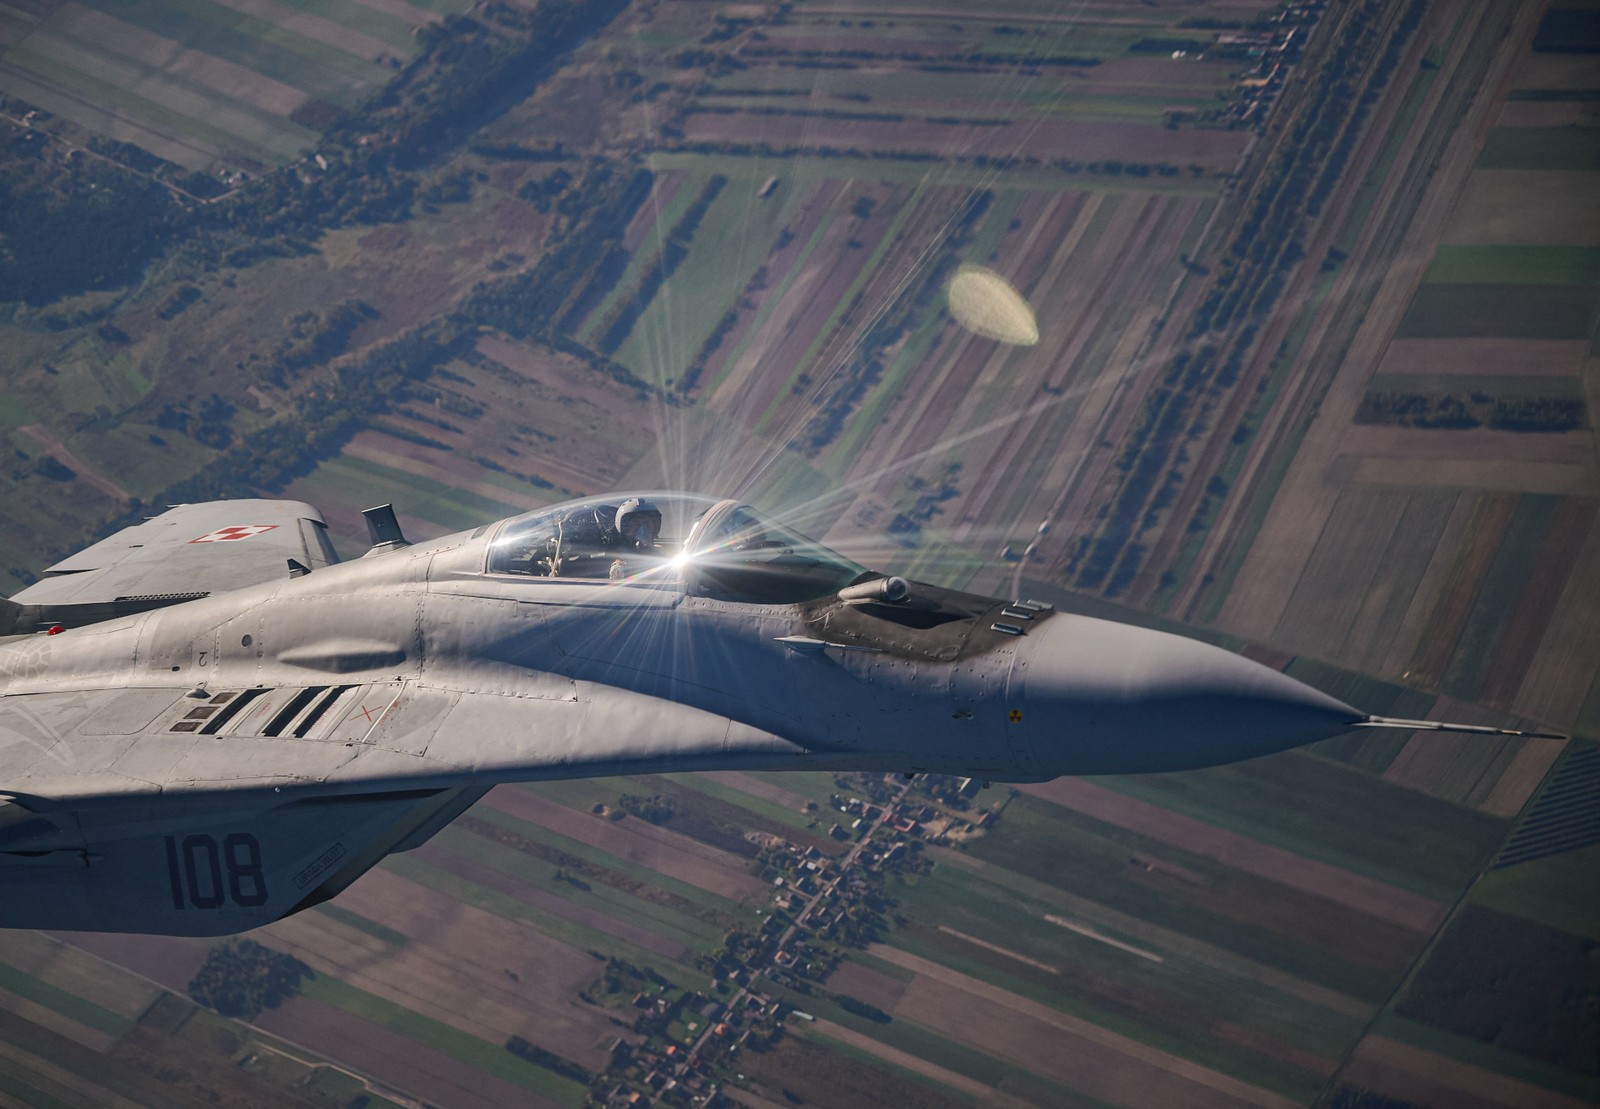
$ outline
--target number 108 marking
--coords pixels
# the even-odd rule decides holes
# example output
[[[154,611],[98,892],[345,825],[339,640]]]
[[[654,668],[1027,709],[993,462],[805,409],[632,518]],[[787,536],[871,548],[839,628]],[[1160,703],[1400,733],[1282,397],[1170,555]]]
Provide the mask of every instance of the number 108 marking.
[[[226,836],[220,847],[213,836],[195,833],[184,837],[165,836],[165,847],[174,909],[216,909],[230,900],[239,907],[260,907],[268,900],[260,848],[257,839],[251,833],[237,832]]]

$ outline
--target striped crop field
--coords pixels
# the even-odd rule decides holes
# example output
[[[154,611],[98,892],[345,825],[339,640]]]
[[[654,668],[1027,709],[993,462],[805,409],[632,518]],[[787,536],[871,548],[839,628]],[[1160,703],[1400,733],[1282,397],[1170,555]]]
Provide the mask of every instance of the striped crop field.
[[[470,5],[456,0],[331,0],[311,7],[264,0],[39,0],[0,9],[0,94],[73,123],[92,134],[130,143],[193,171],[264,170],[293,161],[312,146],[320,129],[379,89],[417,49],[416,29]]]

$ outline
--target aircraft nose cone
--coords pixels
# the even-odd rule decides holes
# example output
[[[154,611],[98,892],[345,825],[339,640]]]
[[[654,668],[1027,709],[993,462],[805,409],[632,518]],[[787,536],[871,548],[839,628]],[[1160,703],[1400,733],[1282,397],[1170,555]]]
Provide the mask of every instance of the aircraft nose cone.
[[[1083,774],[1178,770],[1231,762],[1297,746],[1341,733],[1365,716],[1360,711],[1290,677],[1225,650],[1184,637],[1086,617],[1060,613],[1029,635],[1033,649],[1011,679],[1012,728],[1046,774]]]

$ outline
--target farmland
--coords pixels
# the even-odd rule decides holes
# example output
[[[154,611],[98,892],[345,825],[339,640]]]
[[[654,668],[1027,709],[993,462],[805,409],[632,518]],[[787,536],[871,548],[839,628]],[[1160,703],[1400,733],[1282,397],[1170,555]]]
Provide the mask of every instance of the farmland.
[[[1244,792],[1202,788],[1178,803],[1156,782],[990,789],[957,810],[918,791],[907,799],[973,820],[991,807],[1004,812],[988,833],[960,848],[884,833],[923,861],[887,877],[887,926],[819,982],[774,967],[755,989],[816,1016],[813,1025],[790,1019],[790,1039],[777,1052],[746,1049],[739,1064],[761,1096],[810,1088],[801,1060],[844,1051],[832,1098],[864,1105],[894,1089],[937,1106],[973,1096],[1014,1104],[1135,1103],[1168,1096],[1196,1104],[1302,1105],[1317,1095],[1510,823],[1443,804],[1374,807],[1387,843],[1429,841],[1403,856],[1318,862],[1331,837],[1311,824],[1275,844],[1240,833]],[[735,930],[786,916],[791,886],[770,881],[774,856],[754,860],[720,835],[727,822],[828,846],[823,866],[842,857],[823,831],[831,806],[887,787],[820,776],[726,774],[505,786],[422,850],[390,859],[331,904],[263,930],[260,941],[302,959],[317,973],[301,994],[244,1026],[222,1022],[192,1066],[278,1051],[325,1074],[329,1059],[427,1099],[485,1105],[532,1098],[536,1104],[575,1104],[580,1091],[503,1049],[516,1036],[593,1073],[604,1070],[620,1022],[598,984],[607,965],[646,967],[673,988],[705,989],[705,968]],[[212,941],[76,935],[6,943],[0,1007],[140,1069],[179,1047],[197,1012],[173,1031],[164,1027]],[[673,816],[659,824],[590,811],[644,788],[675,798]],[[265,1097],[275,1076],[245,1069],[226,1088]],[[1124,787],[1173,806],[1115,802]],[[1257,782],[1287,777],[1268,760],[1252,768]],[[40,1072],[27,1073],[22,1089],[55,1089]],[[814,956],[831,948],[821,928],[805,943]],[[1575,1095],[1592,1087],[1556,1075],[1555,1088]]]
[[[0,318],[5,569],[16,585],[89,537],[175,500],[286,494],[321,506],[345,555],[366,549],[358,510],[392,499],[413,538],[467,528],[581,493],[683,485],[749,497],[863,561],[935,582],[1191,630],[1379,713],[1600,730],[1595,346],[1600,284],[1592,57],[1553,49],[1538,5],[1351,2],[1320,13],[1179,4],[1057,5],[594,3],[548,57],[526,7],[390,0],[317,5],[35,0],[0,8],[0,92],[12,171],[64,200],[42,212],[140,212],[93,281],[55,270],[19,288]],[[681,1070],[756,1104],[1293,1105],[1368,1092],[1419,1103],[1579,1106],[1600,1097],[1580,1018],[1551,1019],[1561,971],[1596,931],[1591,845],[1495,866],[1531,801],[1554,796],[1585,743],[1375,732],[1214,771],[989,788],[956,804],[902,783],[754,773],[503,786],[420,849],[392,857],[344,893],[255,937],[314,970],[298,995],[244,1024],[186,999],[213,941],[22,933],[0,937],[0,1100],[281,1103],[569,1104]],[[945,282],[963,264],[998,272],[1032,308],[1040,343],[1013,347],[964,330],[945,309]],[[927,808],[926,825],[991,817],[969,838],[898,829],[893,804]],[[780,961],[761,943],[811,913]]]
[[[328,120],[378,90],[417,47],[412,29],[468,7],[463,3],[394,3],[381,8],[352,2],[319,5],[317,14],[294,12],[269,4],[233,6],[221,3],[150,5],[107,0],[40,2],[9,7],[0,20],[0,93],[102,136],[129,143],[187,170],[214,174],[259,173],[291,161],[310,149]]]

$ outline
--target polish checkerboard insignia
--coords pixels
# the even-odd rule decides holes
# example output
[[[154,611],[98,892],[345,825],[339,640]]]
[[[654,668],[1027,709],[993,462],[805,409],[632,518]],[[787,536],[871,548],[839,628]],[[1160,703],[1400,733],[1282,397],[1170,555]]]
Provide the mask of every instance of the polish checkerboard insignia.
[[[270,524],[268,525],[238,525],[221,528],[191,540],[191,544],[244,540],[274,529],[279,525]]]

